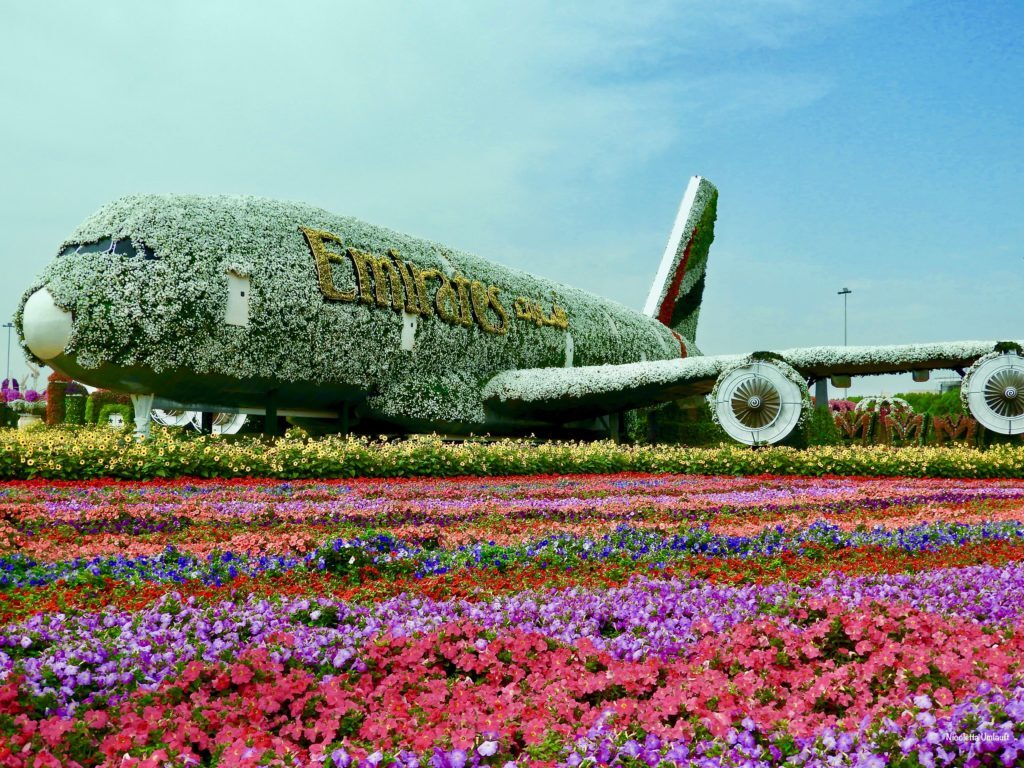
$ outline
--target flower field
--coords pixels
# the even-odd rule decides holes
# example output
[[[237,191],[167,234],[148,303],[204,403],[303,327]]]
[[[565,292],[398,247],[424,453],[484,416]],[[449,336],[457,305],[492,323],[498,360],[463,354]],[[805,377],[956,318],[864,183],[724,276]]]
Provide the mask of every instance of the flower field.
[[[424,766],[530,765],[871,766],[1021,765],[1024,758],[1024,480],[994,479],[657,475],[633,474],[332,480],[198,479],[131,481],[19,481],[0,484],[0,766]]]

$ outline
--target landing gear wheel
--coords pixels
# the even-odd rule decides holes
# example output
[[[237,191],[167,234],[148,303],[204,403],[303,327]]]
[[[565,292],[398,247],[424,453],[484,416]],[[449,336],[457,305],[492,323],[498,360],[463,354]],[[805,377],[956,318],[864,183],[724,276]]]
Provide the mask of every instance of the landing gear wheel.
[[[805,406],[805,391],[782,369],[785,363],[756,360],[730,369],[722,373],[715,388],[712,406],[720,425],[730,437],[747,445],[773,444],[782,440],[790,434],[799,422]]]
[[[214,413],[212,432],[217,435],[226,435],[235,434],[240,431],[247,421],[247,415],[243,413]],[[201,431],[202,427],[202,412],[195,412],[191,422],[195,429]]]
[[[1024,359],[1014,351],[980,359],[970,368],[962,382],[962,390],[965,394],[965,399],[972,416],[988,430],[1001,434],[1012,435],[1024,433]]]
[[[152,409],[151,414],[152,421],[159,425],[167,427],[183,427],[191,424],[196,415],[196,411]]]

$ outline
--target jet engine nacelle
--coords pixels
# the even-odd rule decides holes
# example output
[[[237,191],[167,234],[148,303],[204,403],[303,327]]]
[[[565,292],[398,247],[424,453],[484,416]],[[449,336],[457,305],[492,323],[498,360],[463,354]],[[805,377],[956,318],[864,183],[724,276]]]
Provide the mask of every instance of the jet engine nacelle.
[[[962,396],[972,416],[985,428],[995,433],[1011,435],[1024,433],[1024,357],[1012,351],[980,359],[965,375],[961,385]]]
[[[718,423],[731,438],[748,445],[762,445],[776,443],[786,438],[796,427],[809,403],[807,391],[800,376],[791,366],[780,360],[750,359],[721,372],[711,396],[711,404]]]

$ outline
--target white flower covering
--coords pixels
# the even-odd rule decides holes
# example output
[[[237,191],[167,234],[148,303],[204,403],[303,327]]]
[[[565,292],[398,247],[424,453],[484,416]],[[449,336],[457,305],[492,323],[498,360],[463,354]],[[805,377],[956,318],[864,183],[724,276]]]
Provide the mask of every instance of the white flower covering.
[[[644,362],[621,365],[608,365],[556,370],[540,369],[509,371],[498,375],[488,383],[484,390],[485,400],[500,402],[515,401],[538,403],[600,395],[609,395],[643,389],[648,390],[667,389],[684,382],[709,382],[708,389],[724,368],[743,356],[714,356]]]
[[[861,399],[855,406],[855,410],[859,412],[869,412],[883,408],[896,409],[913,413],[913,407],[905,399],[893,396],[869,396]]]
[[[820,346],[783,350],[779,352],[788,362],[805,375],[823,375],[840,374],[863,375],[908,372],[916,369],[956,367],[966,367],[979,357],[993,350],[996,341],[960,341],[956,342],[874,346]]]
[[[687,198],[692,188],[693,198],[684,221],[677,220],[670,238],[669,251],[664,255],[645,307],[645,313],[655,317],[673,287],[673,283],[684,258],[688,260],[681,284],[675,287],[676,301],[690,293],[705,275],[710,237],[703,244],[694,243],[698,253],[688,251],[692,236],[706,213],[710,213],[710,222],[705,235],[713,237],[714,210],[708,212],[708,206],[715,207],[717,200],[717,189],[706,179],[695,177],[691,184],[696,183],[696,188],[691,187],[687,192]],[[685,336],[696,338],[696,314],[692,326],[675,329]],[[688,202],[684,196],[683,207]]]
[[[729,367],[746,364],[748,357],[744,355],[696,357],[652,363],[614,366],[600,366],[559,371],[521,370],[500,374],[487,385],[484,398],[498,402],[541,403],[559,399],[581,399],[591,395],[655,389],[678,390],[689,383],[692,393],[706,392],[712,388],[711,384]],[[996,341],[964,341],[960,342],[907,345],[839,347],[825,346],[789,349],[777,352],[795,371],[797,381],[806,392],[806,378],[836,374],[866,375],[903,372],[918,369],[966,366],[993,349]]]
[[[67,353],[88,370],[104,365],[146,367],[171,375],[220,374],[244,381],[342,383],[363,389],[371,412],[396,420],[422,424],[487,425],[483,402],[548,403],[576,399],[592,402],[606,394],[612,411],[616,395],[640,391],[652,401],[688,392],[706,392],[725,367],[744,359],[740,356],[694,357],[698,350],[686,339],[691,358],[678,359],[679,345],[668,327],[611,301],[435,244],[305,205],[245,197],[133,196],[109,204],[84,222],[61,246],[129,239],[140,255],[70,252],[58,256],[31,285],[24,298],[45,284],[59,306],[74,313],[74,327]],[[503,336],[444,322],[435,315],[418,319],[412,351],[402,350],[403,312],[356,302],[326,301],[321,291],[313,258],[299,226],[335,233],[347,247],[382,255],[393,249],[403,261],[496,286],[509,316],[508,331]],[[802,376],[878,373],[967,365],[993,349],[993,341],[877,347],[816,347],[788,350],[781,353]],[[229,272],[250,277],[249,326],[225,324]],[[556,305],[568,314],[568,330],[514,318],[513,303],[521,297],[551,313]],[[352,291],[355,280],[340,267],[335,275],[338,290]],[[157,256],[143,259],[143,245]],[[21,308],[15,318],[21,332]]]
[[[517,368],[544,368],[557,378],[571,347],[574,365],[623,364],[678,357],[680,345],[668,328],[614,302],[432,243],[306,205],[245,197],[162,196],[130,196],[110,204],[85,221],[59,248],[109,239],[130,239],[141,255],[132,257],[113,253],[66,253],[57,257],[31,285],[24,298],[46,284],[58,305],[74,314],[73,334],[67,350],[83,368],[94,369],[103,364],[147,367],[160,372],[228,375],[237,379],[345,383],[365,390],[371,411],[399,421],[470,424],[485,424],[481,390],[495,374]],[[331,232],[344,240],[344,246],[382,255],[392,248],[402,260],[496,286],[510,319],[504,336],[446,323],[435,315],[418,319],[413,350],[401,350],[402,312],[356,302],[326,301],[321,292],[313,258],[299,226]],[[229,272],[250,277],[249,326],[224,324]],[[514,318],[513,302],[521,296],[551,311],[556,304],[568,313],[568,331]],[[355,288],[351,269],[339,265],[334,274],[340,291]],[[151,249],[157,258],[142,258],[142,245]]]

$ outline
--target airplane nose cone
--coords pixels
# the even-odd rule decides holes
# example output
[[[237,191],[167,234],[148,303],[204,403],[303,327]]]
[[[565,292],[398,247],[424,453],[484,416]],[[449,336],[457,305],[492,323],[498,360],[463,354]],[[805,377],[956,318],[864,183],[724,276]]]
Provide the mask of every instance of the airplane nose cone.
[[[32,294],[26,302],[23,311],[23,329],[24,341],[33,354],[42,360],[53,359],[63,352],[72,335],[72,314],[62,309],[56,305],[50,292],[44,287]]]

